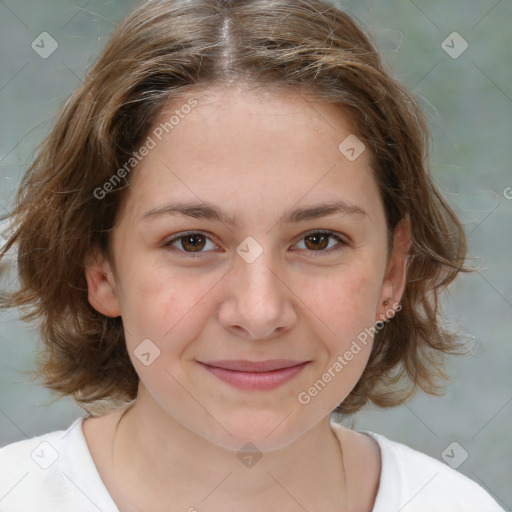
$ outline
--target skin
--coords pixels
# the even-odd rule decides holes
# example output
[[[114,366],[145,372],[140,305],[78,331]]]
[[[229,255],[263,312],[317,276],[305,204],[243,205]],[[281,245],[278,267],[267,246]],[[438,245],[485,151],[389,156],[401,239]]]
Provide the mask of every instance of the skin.
[[[404,221],[395,230],[393,250],[388,254],[385,214],[367,150],[351,162],[337,148],[353,132],[345,113],[327,104],[304,99],[304,94],[211,88],[195,96],[199,104],[138,164],[112,233],[111,260],[98,252],[85,262],[90,304],[105,316],[122,316],[129,353],[140,380],[139,395],[114,432],[121,411],[85,420],[83,431],[104,483],[121,510],[162,510],[162,503],[170,504],[166,510],[250,511],[269,510],[371,510],[378,487],[381,457],[376,443],[367,436],[345,428],[332,428],[328,414],[349,394],[361,376],[370,354],[371,341],[306,405],[296,397],[319,379],[365,328],[373,327],[400,298],[404,289],[410,229]],[[197,361],[229,359],[263,360],[283,358],[309,362],[303,370],[279,388],[270,391],[237,389],[207,372]],[[175,200],[213,203],[235,217],[237,225],[164,213],[140,219],[145,213]],[[365,210],[365,215],[342,213],[296,223],[279,223],[280,217],[291,209],[325,203],[339,199]],[[200,232],[200,258],[186,257],[194,248],[177,238],[170,249],[165,245],[173,236],[189,231]],[[133,353],[145,338],[159,348],[161,354],[147,367]],[[237,457],[237,451],[249,441],[263,454],[257,464],[248,469]],[[249,264],[235,250],[248,237],[254,238],[263,252]],[[321,242],[307,237],[313,229],[329,231],[347,243],[341,246],[336,236]],[[166,119],[186,101],[169,104],[161,119]],[[341,463],[341,443],[345,468]],[[345,472],[347,488],[342,484]]]

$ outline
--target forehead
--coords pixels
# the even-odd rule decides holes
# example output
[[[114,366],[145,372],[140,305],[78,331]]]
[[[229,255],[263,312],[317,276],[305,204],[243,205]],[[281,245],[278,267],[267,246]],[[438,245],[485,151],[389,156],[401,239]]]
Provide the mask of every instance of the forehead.
[[[248,220],[245,216],[268,213],[281,216],[286,206],[301,202],[314,203],[341,200],[368,206],[379,200],[379,195],[371,167],[369,153],[356,138],[347,115],[339,107],[317,100],[300,92],[210,88],[205,91],[170,102],[157,118],[149,132],[153,147],[138,165],[133,175],[126,201],[130,203],[132,213],[141,215],[147,210],[172,201],[204,201],[223,206],[242,221]],[[346,151],[347,139],[359,154],[354,160]]]

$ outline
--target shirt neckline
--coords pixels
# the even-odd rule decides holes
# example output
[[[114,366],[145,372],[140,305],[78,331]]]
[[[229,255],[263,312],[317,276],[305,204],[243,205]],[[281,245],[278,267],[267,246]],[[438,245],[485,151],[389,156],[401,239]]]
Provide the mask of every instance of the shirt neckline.
[[[377,442],[380,452],[380,473],[377,492],[371,512],[385,512],[399,509],[399,505],[400,487],[399,489],[400,476],[399,467],[397,463],[395,455],[388,445],[387,440],[384,436],[367,430],[355,431],[368,436]],[[335,432],[341,447],[341,439],[340,434],[343,426],[336,422],[330,421],[331,426]]]
[[[76,477],[80,479],[80,490],[98,507],[106,512],[120,512],[107,489],[99,473],[88,446],[83,430],[83,422],[88,416],[77,418],[64,434],[62,438],[63,443],[69,442],[78,452],[78,457],[68,458],[72,472]],[[74,465],[79,463],[79,467]],[[65,439],[69,436],[68,440]]]
[[[85,417],[79,417],[71,424],[62,437],[62,441],[66,442],[65,438],[69,436],[68,442],[76,447],[79,453],[77,458],[73,457],[71,461],[78,461],[80,467],[72,467],[73,474],[79,477],[83,486],[81,490],[94,501],[102,509],[114,512],[120,512],[107,489],[99,473],[88,446],[83,430],[83,424]],[[385,436],[366,430],[362,430],[357,432],[367,435],[375,440],[379,447],[381,464],[378,489],[372,512],[383,512],[398,509],[399,501],[399,489],[395,488],[395,492],[390,492],[400,481],[398,465],[393,463],[394,455],[387,445]],[[330,425],[334,427],[338,441],[341,446],[341,439],[339,433],[342,426],[338,423],[330,421]]]

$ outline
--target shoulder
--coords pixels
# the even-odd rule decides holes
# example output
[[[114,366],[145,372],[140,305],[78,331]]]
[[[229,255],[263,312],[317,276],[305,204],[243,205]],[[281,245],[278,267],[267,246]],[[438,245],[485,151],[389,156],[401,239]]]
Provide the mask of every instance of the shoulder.
[[[0,448],[0,495],[2,510],[7,512],[25,509],[28,511],[37,510],[36,496],[40,497],[42,492],[51,493],[55,491],[61,493],[65,485],[57,468],[61,465],[58,461],[61,455],[62,436],[66,431],[57,431],[13,443]]]
[[[2,512],[55,512],[71,510],[78,511],[97,510],[89,500],[84,498],[84,492],[90,497],[94,497],[94,474],[81,426],[84,418],[78,418],[68,429],[56,431],[10,444],[0,448],[0,502]]]
[[[21,471],[31,471],[33,468],[48,469],[56,462],[59,457],[59,447],[62,441],[62,437],[65,431],[63,430],[49,433],[10,444],[0,448],[0,485],[5,485],[5,481],[15,468]]]
[[[391,440],[379,434],[362,431],[377,441],[381,451],[382,464],[380,485],[375,504],[375,512],[383,512],[389,510],[389,500],[396,502],[397,508],[404,512],[436,511],[465,512],[475,511],[498,512],[504,511],[484,488],[469,478],[440,461],[403,444]]]

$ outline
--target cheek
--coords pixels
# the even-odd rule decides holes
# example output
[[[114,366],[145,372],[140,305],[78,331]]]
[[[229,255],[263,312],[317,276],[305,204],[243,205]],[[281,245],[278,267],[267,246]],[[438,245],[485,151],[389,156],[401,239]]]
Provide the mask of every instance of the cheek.
[[[141,380],[156,400],[163,404],[168,396],[172,395],[175,403],[180,407],[190,407],[190,398],[178,383],[184,379],[178,363],[183,357],[191,341],[199,337],[208,317],[214,314],[211,298],[218,277],[200,275],[193,272],[180,272],[161,265],[157,266],[146,265],[138,268],[137,272],[132,268],[123,282],[122,307],[123,323],[127,348],[133,365]]]
[[[144,265],[126,265],[120,298],[123,321],[128,347],[133,348],[144,339],[149,338],[158,346],[167,350],[171,346],[174,353],[182,351],[188,340],[193,338],[206,317],[210,314],[208,303],[208,297],[218,280],[218,276],[200,274],[189,269],[183,272],[172,268],[168,265],[148,263]]]
[[[300,286],[300,296],[309,309],[327,328],[333,338],[340,339],[346,339],[347,335],[374,324],[375,313],[380,291],[380,275],[376,272],[376,268],[369,259],[367,265],[362,257],[358,262],[354,262],[340,267],[327,273],[321,277],[299,278]]]
[[[315,339],[317,362],[306,380],[306,384],[297,395],[298,402],[328,414],[345,399],[360,379],[370,355],[372,344],[372,328],[374,324],[375,306],[379,295],[378,279],[373,270],[360,258],[357,264],[348,264],[324,277],[311,280],[303,283],[301,294],[307,307],[303,309],[315,323],[312,329],[317,335]]]

